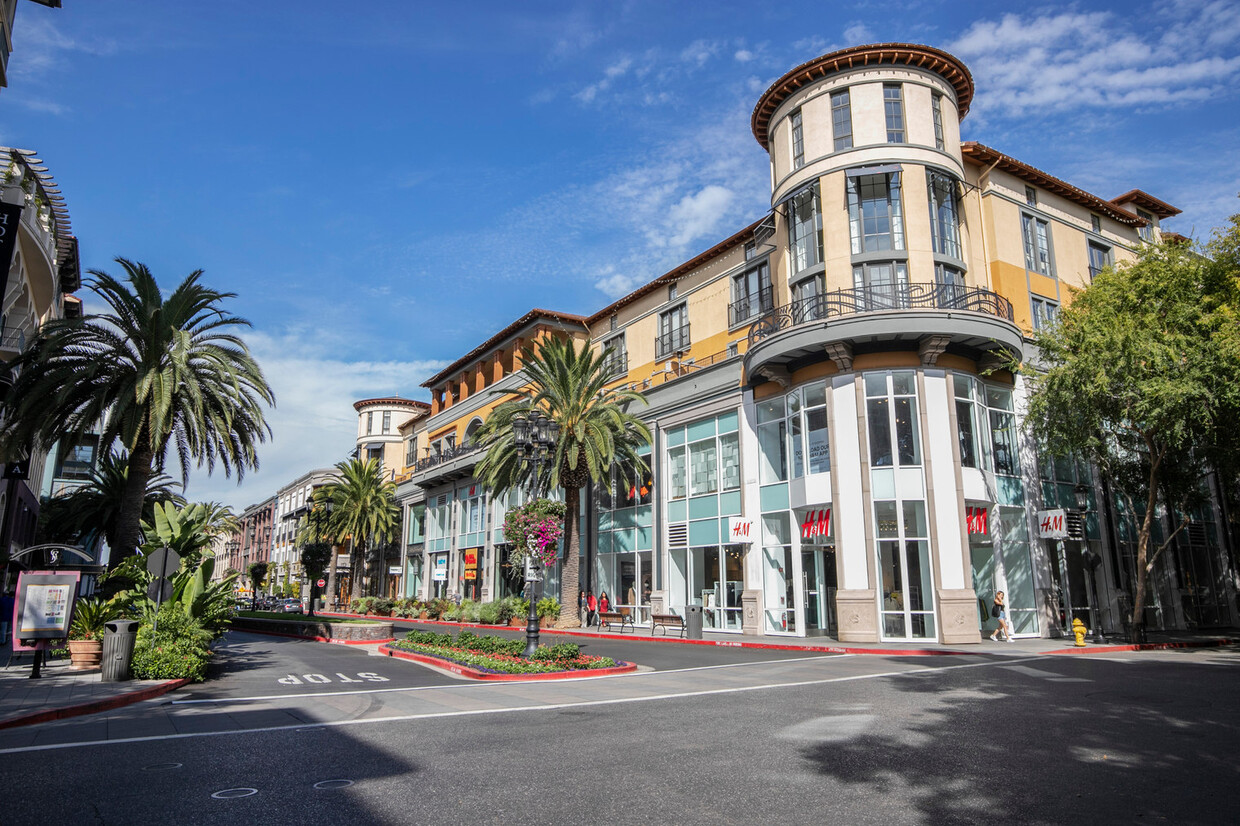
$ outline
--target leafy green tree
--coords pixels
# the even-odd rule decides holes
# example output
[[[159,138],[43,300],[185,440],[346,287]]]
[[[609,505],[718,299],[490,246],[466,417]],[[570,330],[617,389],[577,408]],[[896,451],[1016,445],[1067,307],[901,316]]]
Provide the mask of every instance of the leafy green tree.
[[[310,584],[310,606],[309,613],[313,614],[313,609],[317,588],[316,582],[321,577],[334,556],[334,546],[328,542],[311,542],[303,545],[300,555],[300,561],[307,580]]]
[[[128,455],[122,451],[111,451],[101,455],[98,463],[86,484],[66,495],[52,498],[45,502],[40,515],[46,526],[47,541],[73,542],[82,539],[89,541],[94,537],[103,537],[111,548],[118,547],[120,516],[128,484]],[[145,521],[152,519],[155,504],[161,502],[184,503],[171,478],[161,473],[155,473],[148,479],[140,518]]]
[[[1142,633],[1148,578],[1160,553],[1172,542],[1201,487],[1202,476],[1235,449],[1228,442],[1240,417],[1240,306],[1239,271],[1223,259],[1211,260],[1180,244],[1145,246],[1134,261],[1103,272],[1062,311],[1057,323],[1035,334],[1039,362],[1028,371],[1031,387],[1028,422],[1040,442],[1054,455],[1075,454],[1089,458],[1113,483],[1129,513],[1141,520],[1137,534],[1132,623],[1134,639]],[[1160,545],[1153,546],[1153,528],[1161,493],[1178,524]]]
[[[535,492],[563,487],[565,492],[564,547],[560,602],[563,607],[559,625],[568,627],[580,624],[576,608],[578,595],[580,540],[578,526],[581,487],[607,479],[614,464],[623,473],[646,474],[648,464],[637,451],[652,440],[648,426],[628,410],[632,403],[646,404],[643,394],[605,386],[616,378],[607,360],[611,350],[594,354],[586,344],[579,349],[571,339],[549,338],[523,350],[523,368],[527,384],[517,397],[497,405],[478,432],[478,441],[487,450],[476,471],[479,478],[495,492],[532,482]],[[545,467],[543,478],[531,479],[530,466],[521,462],[515,447],[512,426],[514,417],[542,413],[560,426],[560,436]]]
[[[330,504],[324,535],[330,535],[341,541],[347,538],[350,543],[351,598],[360,598],[363,593],[362,583],[367,550],[380,548],[399,534],[400,520],[400,509],[395,500],[395,484],[386,479],[378,459],[353,459],[336,464],[340,478],[317,489],[313,498],[317,505],[326,507]]]
[[[193,463],[213,470],[218,462],[226,475],[258,466],[256,447],[271,434],[264,417],[264,405],[275,404],[272,391],[243,341],[232,331],[249,323],[225,311],[223,303],[236,295],[201,285],[202,270],[193,272],[165,297],[147,266],[117,258],[125,273],[124,281],[96,269],[88,286],[108,309],[105,313],[49,322],[15,362],[15,384],[5,399],[6,414],[0,444],[9,455],[64,438],[80,438],[97,426],[104,449],[117,442],[128,451],[126,483],[118,514],[110,565],[116,565],[141,544],[140,521],[150,478],[165,468],[171,448],[180,463],[183,484]]]
[[[327,569],[327,583],[325,593],[329,595],[328,599],[334,599],[337,592],[337,566],[335,562],[335,550],[339,544],[332,527],[328,502],[324,499],[320,501],[312,501],[310,510],[300,519],[295,540],[298,545],[304,547],[311,545],[327,545],[329,549],[325,566],[330,565]]]
[[[265,561],[259,561],[248,564],[247,568],[247,574],[251,584],[252,594],[252,608],[256,607],[257,597],[258,590],[263,587],[266,582],[269,568],[269,563]]]

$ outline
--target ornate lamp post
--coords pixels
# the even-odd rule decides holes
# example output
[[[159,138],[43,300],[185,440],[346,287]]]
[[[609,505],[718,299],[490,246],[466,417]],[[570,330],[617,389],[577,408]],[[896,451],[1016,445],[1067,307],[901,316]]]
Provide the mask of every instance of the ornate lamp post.
[[[1102,560],[1100,556],[1088,549],[1085,522],[1090,507],[1090,488],[1084,484],[1077,484],[1073,491],[1080,522],[1080,539],[1083,565],[1088,575],[1088,580],[1086,589],[1093,631],[1092,641],[1097,644],[1107,644],[1101,628],[1101,618],[1098,608],[1096,581],[1096,571]]]
[[[535,411],[528,417],[521,415],[514,416],[512,424],[515,450],[520,463],[529,465],[531,469],[531,479],[530,488],[531,498],[537,494],[542,465],[549,457],[559,437],[559,425],[540,412]],[[537,583],[542,581],[540,561],[531,554],[527,554],[525,580],[528,584],[529,596],[529,608],[527,619],[525,658],[533,656],[539,645],[539,628],[537,612]]]

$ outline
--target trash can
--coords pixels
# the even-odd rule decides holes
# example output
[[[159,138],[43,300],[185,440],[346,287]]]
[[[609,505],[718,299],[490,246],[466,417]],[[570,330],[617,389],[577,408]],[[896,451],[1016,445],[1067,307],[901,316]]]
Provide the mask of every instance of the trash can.
[[[101,682],[113,682],[131,679],[131,664],[139,622],[132,620],[115,620],[106,623],[103,640],[101,670]]]
[[[703,605],[696,603],[686,605],[686,615],[685,619],[686,627],[686,638],[700,640],[703,638]]]

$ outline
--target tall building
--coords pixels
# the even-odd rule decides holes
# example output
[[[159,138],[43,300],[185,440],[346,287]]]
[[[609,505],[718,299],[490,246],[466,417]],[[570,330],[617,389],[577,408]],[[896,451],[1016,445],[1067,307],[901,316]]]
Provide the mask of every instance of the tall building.
[[[0,375],[0,386],[12,387],[7,365],[21,353],[43,324],[57,318],[82,316],[81,300],[71,294],[81,286],[77,239],[73,235],[64,198],[44,163],[30,150],[0,147],[0,167],[4,173],[0,186]],[[45,487],[48,453],[36,451],[28,457],[3,456],[5,471],[0,488],[0,559],[32,543],[39,509],[39,491]],[[94,447],[88,440],[56,446],[56,461],[51,474],[57,480],[80,483],[83,472],[88,476],[94,462]],[[72,480],[61,480],[61,475],[76,477]],[[49,484],[51,488],[73,486]]]
[[[1058,635],[1074,616],[1112,631],[1122,628],[1134,579],[1132,517],[1088,466],[1042,458],[1020,428],[1026,386],[1004,366],[1030,356],[1027,338],[1105,266],[1132,258],[1180,210],[1137,188],[1107,200],[979,142],[961,142],[959,128],[974,96],[974,80],[964,63],[937,48],[881,43],[832,52],[788,71],[759,98],[750,122],[755,139],[770,154],[771,211],[731,236],[588,317],[533,310],[430,379],[431,413],[405,436],[405,550],[419,596],[456,593],[492,599],[512,588],[499,526],[516,493],[492,495],[472,475],[480,455],[469,438],[499,399],[491,390],[521,388],[520,344],[548,335],[572,337],[609,350],[618,382],[643,391],[651,404],[639,412],[652,428],[651,477],[624,485],[619,474],[584,497],[583,581],[644,623],[651,612],[702,604],[708,629],[754,634],[831,635],[850,642],[918,640],[966,644],[995,627],[986,610],[995,591],[1005,591],[1017,635]],[[1197,514],[1194,530],[1158,563],[1147,622],[1151,628],[1236,624],[1235,576],[1217,508]],[[1047,512],[1068,511],[1071,537],[1046,536]],[[1087,574],[1085,550],[1102,560],[1093,578]]]
[[[280,488],[276,495],[273,516],[273,533],[271,558],[273,591],[291,582],[300,588],[303,579],[300,558],[301,549],[297,542],[297,535],[301,519],[311,511],[315,490],[338,479],[338,472],[331,467],[307,472],[292,482]]]

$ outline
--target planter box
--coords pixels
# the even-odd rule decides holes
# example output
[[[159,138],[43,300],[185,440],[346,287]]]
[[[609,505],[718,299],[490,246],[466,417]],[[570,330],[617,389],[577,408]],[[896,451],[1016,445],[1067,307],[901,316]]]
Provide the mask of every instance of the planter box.
[[[296,621],[238,617],[233,619],[231,627],[240,630],[249,630],[301,637],[357,642],[373,642],[393,639],[393,624],[389,622],[343,623],[324,621]]]
[[[71,670],[88,670],[101,667],[102,657],[102,641],[90,640],[68,640],[67,645],[70,653],[71,663]]]

